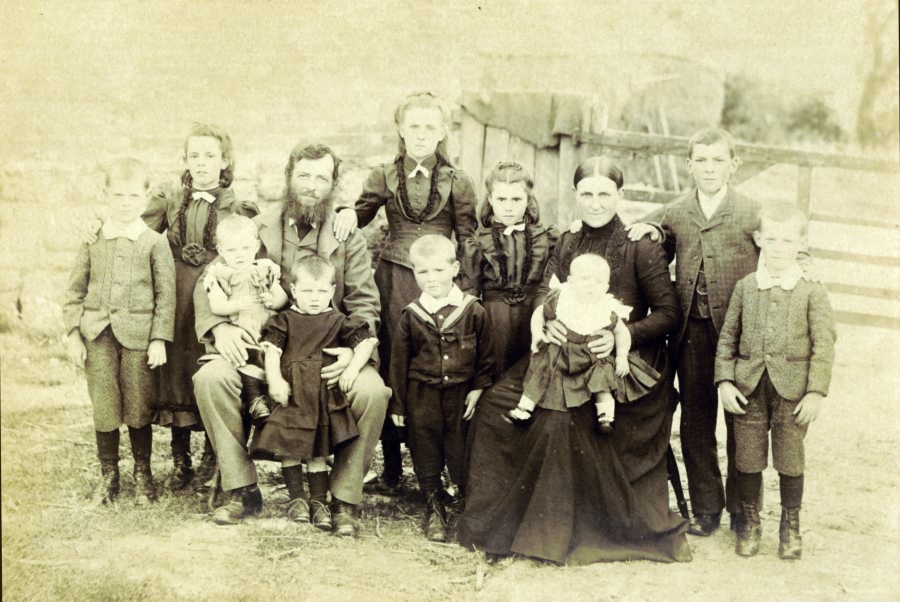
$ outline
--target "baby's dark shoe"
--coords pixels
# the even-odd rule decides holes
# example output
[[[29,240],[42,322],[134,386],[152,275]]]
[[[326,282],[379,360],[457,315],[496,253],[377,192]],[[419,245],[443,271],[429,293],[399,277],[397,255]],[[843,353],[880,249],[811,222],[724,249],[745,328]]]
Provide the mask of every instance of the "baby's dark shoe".
[[[532,418],[532,411],[520,407],[518,406],[510,410],[503,414],[502,417],[506,422],[515,426],[524,427],[528,425]]]
[[[610,419],[604,416],[599,416],[597,424],[598,432],[602,435],[609,435],[613,433],[613,420]]]
[[[265,396],[256,396],[250,403],[249,408],[249,412],[252,424],[258,428],[262,427],[265,424],[271,413]]]

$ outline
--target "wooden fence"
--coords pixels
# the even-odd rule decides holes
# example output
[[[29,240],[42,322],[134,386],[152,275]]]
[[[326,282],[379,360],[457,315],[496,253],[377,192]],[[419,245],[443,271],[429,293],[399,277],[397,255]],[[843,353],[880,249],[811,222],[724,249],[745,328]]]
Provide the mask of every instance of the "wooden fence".
[[[534,175],[536,195],[540,202],[543,221],[565,228],[577,215],[571,179],[579,161],[594,154],[611,153],[636,159],[669,155],[673,189],[678,186],[672,155],[683,156],[688,146],[688,137],[605,129],[605,116],[595,108],[587,107],[582,121],[584,130],[561,136],[555,147],[538,148],[506,130],[483,124],[464,109],[456,114],[459,157],[459,165],[471,175],[481,190],[483,178],[498,159],[515,160],[523,163]],[[776,164],[798,165],[796,201],[814,223],[835,224],[847,229],[872,228],[898,233],[900,225],[882,220],[845,215],[831,215],[815,210],[812,197],[813,170],[817,168],[838,168],[857,171],[897,174],[900,170],[899,162],[830,153],[815,152],[781,147],[741,143],[737,145],[737,154],[743,162],[733,181],[745,181]],[[880,282],[863,284],[836,281],[829,269],[825,271],[826,286],[833,295],[848,296],[848,302],[836,306],[836,317],[840,322],[900,329],[900,245],[894,244],[884,254],[844,251],[813,247],[811,253],[820,263],[841,262],[849,270],[871,268],[880,272],[877,278]],[[654,203],[667,203],[681,193],[659,187],[630,188],[626,185],[623,191],[625,200]],[[873,311],[859,311],[851,300],[859,296],[878,305]],[[658,183],[663,184],[660,166],[657,162]],[[898,203],[897,197],[888,202]]]

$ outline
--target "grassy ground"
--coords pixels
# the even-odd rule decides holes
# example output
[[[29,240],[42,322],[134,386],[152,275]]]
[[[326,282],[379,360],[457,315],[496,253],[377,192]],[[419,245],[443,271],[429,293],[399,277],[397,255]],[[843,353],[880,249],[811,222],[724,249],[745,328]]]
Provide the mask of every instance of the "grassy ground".
[[[420,534],[419,500],[414,490],[396,502],[368,495],[363,504],[361,538],[346,541],[284,519],[286,495],[274,465],[260,465],[265,501],[263,514],[236,527],[217,527],[208,520],[205,494],[165,492],[151,509],[138,508],[131,502],[130,455],[126,435],[122,442],[123,495],[112,507],[90,508],[85,499],[98,474],[89,404],[82,376],[64,361],[62,346],[8,324],[0,338],[0,428],[2,435],[3,596],[5,600],[270,600],[277,599],[522,600],[632,600],[757,599],[768,590],[775,599],[836,600],[883,600],[900,598],[900,505],[897,501],[900,412],[896,396],[898,376],[878,359],[890,357],[891,333],[841,328],[841,348],[867,350],[864,355],[839,354],[835,382],[823,415],[810,431],[807,491],[803,515],[804,559],[796,564],[777,560],[778,491],[774,473],[767,471],[762,551],[755,559],[734,556],[732,534],[724,529],[708,539],[691,539],[695,561],[684,566],[640,562],[561,568],[517,557],[492,564],[456,545],[428,544]],[[155,432],[153,468],[159,482],[170,472],[166,432]],[[195,458],[200,452],[200,437],[194,437]]]

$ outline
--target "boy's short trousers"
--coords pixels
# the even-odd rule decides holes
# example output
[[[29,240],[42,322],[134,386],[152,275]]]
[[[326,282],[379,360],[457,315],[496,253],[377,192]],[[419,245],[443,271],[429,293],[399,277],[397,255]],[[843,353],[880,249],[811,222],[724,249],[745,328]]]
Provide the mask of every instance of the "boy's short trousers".
[[[95,340],[86,342],[87,358],[85,368],[89,394],[92,402],[95,431],[106,432],[116,430],[123,424],[131,427],[140,428],[150,423],[152,418],[151,401],[154,395],[154,384],[146,350],[141,351],[124,348],[114,336],[109,326]]]
[[[793,412],[800,401],[788,401],[778,394],[766,371],[764,371],[756,388],[747,398],[749,403],[745,407],[746,415],[734,414],[734,430],[736,446],[736,464],[738,471],[746,473],[762,472],[767,466],[769,431],[771,430],[773,465],[778,472],[787,476],[798,476],[804,472],[805,459],[804,440],[809,425],[800,426],[796,424]]]

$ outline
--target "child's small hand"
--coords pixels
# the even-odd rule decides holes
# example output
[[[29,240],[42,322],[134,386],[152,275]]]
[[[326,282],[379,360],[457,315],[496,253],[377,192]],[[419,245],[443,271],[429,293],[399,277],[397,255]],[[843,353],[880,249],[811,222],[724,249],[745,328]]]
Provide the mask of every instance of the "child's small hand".
[[[391,414],[390,417],[393,424],[396,428],[401,428],[405,427],[405,416],[395,414]]]
[[[466,409],[463,415],[463,419],[467,421],[473,417],[479,400],[483,392],[483,389],[474,389],[467,394],[466,399]]]
[[[615,361],[615,372],[618,377],[623,377],[629,374],[630,370],[630,366],[627,357],[621,358],[617,357]]]
[[[282,406],[287,406],[288,399],[290,392],[290,388],[288,382],[283,377],[269,378],[268,388],[270,398]]]
[[[81,232],[81,242],[89,245],[95,243],[98,239],[98,233],[102,225],[102,221],[96,218],[90,220],[85,223]]]
[[[628,238],[632,241],[637,241],[645,237],[649,236],[650,240],[657,243],[660,239],[660,234],[658,229],[654,226],[650,224],[640,223],[635,223],[625,227],[628,234]]]
[[[749,403],[746,398],[731,381],[723,381],[718,386],[718,390],[724,409],[730,413],[744,415],[746,412],[741,405],[745,406]]]
[[[158,339],[153,339],[148,346],[148,365],[152,370],[165,364],[167,360],[165,345],[165,341]]]
[[[343,242],[356,230],[358,222],[356,212],[351,209],[340,211],[335,215],[333,223],[333,230],[335,237],[339,242]]]
[[[820,393],[810,392],[803,397],[797,405],[792,414],[796,416],[795,423],[800,426],[807,425],[816,420],[819,414],[823,397]]]
[[[275,309],[275,298],[273,293],[267,291],[259,294],[259,301],[268,309]]]
[[[359,369],[352,366],[349,366],[340,376],[338,383],[341,391],[345,393],[349,392],[359,374]]]
[[[84,368],[87,356],[87,350],[79,330],[75,330],[69,334],[67,341],[67,353],[70,360],[77,368]]]

